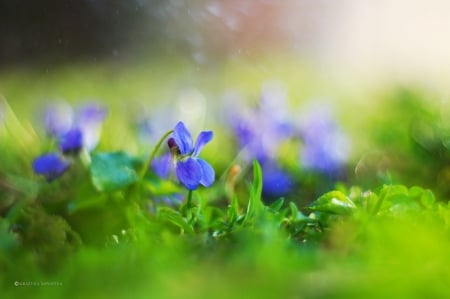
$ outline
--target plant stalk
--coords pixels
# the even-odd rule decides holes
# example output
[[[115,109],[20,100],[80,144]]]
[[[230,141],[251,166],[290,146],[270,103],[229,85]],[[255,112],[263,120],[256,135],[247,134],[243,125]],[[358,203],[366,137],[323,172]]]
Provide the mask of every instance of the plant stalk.
[[[147,172],[150,167],[152,161],[162,144],[166,139],[169,135],[173,133],[173,130],[170,130],[163,135],[156,145],[144,164],[139,176],[139,180],[142,181],[145,176]]]

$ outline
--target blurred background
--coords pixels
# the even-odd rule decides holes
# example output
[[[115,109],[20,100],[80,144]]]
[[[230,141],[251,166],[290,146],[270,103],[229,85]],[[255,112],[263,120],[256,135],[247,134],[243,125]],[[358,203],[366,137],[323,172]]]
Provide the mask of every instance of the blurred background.
[[[211,0],[169,1],[153,0],[102,0],[58,1],[54,0],[32,1],[13,1],[1,0],[0,5],[0,67],[25,66],[35,63],[46,67],[61,63],[94,62],[101,60],[126,61],[140,59],[143,55],[174,54],[187,57],[199,65],[215,65],[233,57],[248,57],[276,51],[293,55],[338,78],[351,76],[351,80],[362,75],[373,75],[399,80],[419,80],[427,84],[444,83],[450,73],[448,54],[450,50],[450,4],[442,0],[401,0],[393,2],[388,0],[372,1],[345,0],[340,2],[325,0],[289,0],[283,1],[259,0],[223,1]]]

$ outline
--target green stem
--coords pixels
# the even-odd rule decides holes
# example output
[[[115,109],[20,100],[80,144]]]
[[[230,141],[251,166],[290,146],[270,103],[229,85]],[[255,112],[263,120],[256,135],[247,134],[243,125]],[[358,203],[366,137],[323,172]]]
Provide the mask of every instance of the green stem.
[[[193,190],[189,190],[186,204],[186,216],[189,222],[191,220],[192,216],[191,207],[192,209],[192,200]]]
[[[188,195],[186,206],[186,207],[188,210],[191,209],[192,205],[192,198],[193,190],[189,190]]]
[[[149,168],[152,161],[162,144],[169,135],[173,133],[173,130],[170,130],[163,135],[156,145],[153,150],[144,164],[142,169],[141,170],[139,178],[141,182],[142,178],[143,179]]]

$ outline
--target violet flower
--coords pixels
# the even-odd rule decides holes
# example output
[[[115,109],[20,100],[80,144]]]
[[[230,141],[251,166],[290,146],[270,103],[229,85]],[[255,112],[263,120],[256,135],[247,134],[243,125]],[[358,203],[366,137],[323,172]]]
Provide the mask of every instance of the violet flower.
[[[100,138],[101,128],[104,121],[107,115],[107,109],[94,103],[90,103],[82,106],[78,108],[75,114],[75,118],[74,127],[78,128],[82,133],[82,137],[83,147],[90,151],[94,149],[97,145]]]
[[[284,90],[270,86],[266,86],[263,90],[260,100],[257,106],[253,108],[242,107],[242,101],[233,97],[227,99],[228,107],[228,123],[231,126],[240,145],[243,148],[242,157],[248,163],[255,159],[259,161],[276,156],[281,143],[294,135],[295,130],[293,125],[289,120],[288,109]]]
[[[44,114],[44,124],[47,132],[58,139],[60,150],[64,153],[77,153],[81,148],[85,148],[89,151],[93,150],[97,144],[100,137],[101,126],[106,116],[107,112],[105,108],[93,103],[86,104],[80,107],[74,112],[70,105],[62,102],[57,104],[52,105],[47,108]]]
[[[293,187],[293,183],[291,178],[288,173],[283,170],[279,167],[273,162],[270,161],[265,163],[261,164],[263,175],[263,186],[262,193],[264,197],[274,198],[278,198],[287,195],[291,191]]]
[[[36,174],[44,176],[46,180],[50,182],[59,177],[67,170],[70,164],[59,155],[55,153],[49,153],[40,156],[33,161],[33,169]]]
[[[160,157],[156,158],[153,159],[151,163],[151,167],[157,176],[163,179],[165,179],[169,178],[171,171],[173,167],[172,161],[172,157],[171,153],[166,153]]]
[[[67,103],[62,101],[55,103],[49,104],[44,111],[43,116],[43,121],[45,128],[46,132],[51,136],[57,137],[62,135],[68,131],[72,127],[73,121],[73,110],[71,106]]]
[[[175,172],[180,182],[189,190],[195,190],[201,185],[208,187],[212,185],[215,179],[215,174],[214,170],[210,164],[198,156],[205,145],[213,139],[213,131],[202,131],[197,138],[195,145],[194,144],[190,133],[185,126],[183,122],[178,122],[174,129],[173,137],[168,140],[168,144],[171,151],[175,158]]]
[[[82,149],[83,145],[83,136],[82,131],[78,128],[74,127],[76,128],[72,128],[64,134],[60,136],[59,141],[59,145],[61,152],[65,154],[72,153],[77,153]]]
[[[302,118],[301,133],[304,144],[301,150],[301,164],[304,169],[317,171],[327,173],[337,173],[348,160],[350,149],[350,141],[346,134],[340,128],[332,116],[331,110],[326,106],[317,104],[308,110],[308,114]]]
[[[272,84],[264,86],[258,105],[252,109],[242,107],[241,100],[233,97],[226,100],[231,110],[229,113],[229,124],[233,129],[238,142],[242,148],[242,150],[239,155],[247,164],[256,159],[260,163],[263,171],[263,189],[262,191],[264,196],[274,198],[286,195],[292,188],[292,180],[287,172],[282,169],[275,160],[279,150],[280,144],[294,136],[296,128],[290,119],[286,96],[286,91],[281,86]]]

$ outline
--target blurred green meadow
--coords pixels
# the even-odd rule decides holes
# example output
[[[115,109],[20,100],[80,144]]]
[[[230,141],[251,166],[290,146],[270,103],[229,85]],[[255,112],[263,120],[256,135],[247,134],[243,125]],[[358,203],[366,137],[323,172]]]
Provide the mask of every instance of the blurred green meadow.
[[[94,63],[30,69],[13,68],[0,73],[2,122],[0,134],[0,298],[362,298],[445,298],[450,296],[450,205],[450,146],[449,105],[425,88],[406,86],[387,86],[372,89],[344,88],[322,77],[304,62],[284,56],[234,58],[213,66],[199,67],[182,57],[143,58],[141,63]],[[294,120],[300,118],[303,104],[320,100],[332,106],[338,123],[349,136],[351,153],[336,178],[302,169],[297,148],[302,146],[299,140],[282,142],[275,157],[293,178],[295,186],[281,196],[265,198],[263,180],[266,174],[257,161],[246,163],[239,158],[239,146],[234,139],[232,129],[219,120],[229,91],[240,95],[236,110],[257,105],[263,85],[274,80],[283,84]],[[195,104],[200,96],[204,108],[198,130],[213,130],[215,139],[199,154],[213,166],[216,180],[211,187],[194,190],[192,203],[186,203],[187,190],[174,177],[159,180],[150,168],[145,177],[123,181],[94,166],[101,153],[125,152],[134,162],[123,162],[136,174],[146,167],[145,160],[157,143],[140,141],[134,123],[145,106],[152,122],[152,112],[163,106],[182,113],[190,108],[177,100],[186,93],[193,94]],[[32,161],[41,154],[58,149],[55,141],[46,135],[40,114],[45,105],[62,100],[74,105],[93,99],[108,108],[108,114],[102,127],[99,143],[91,152],[72,156],[70,170],[50,183],[33,172]],[[174,193],[184,194],[183,202],[174,204],[158,201],[159,196]],[[167,150],[165,141],[156,156]],[[330,150],[341,145],[330,143]],[[233,178],[235,169],[242,171]],[[175,122],[165,130],[173,129]]]

